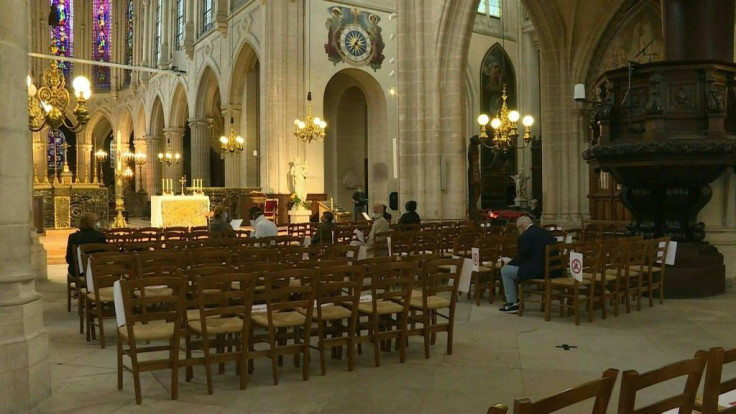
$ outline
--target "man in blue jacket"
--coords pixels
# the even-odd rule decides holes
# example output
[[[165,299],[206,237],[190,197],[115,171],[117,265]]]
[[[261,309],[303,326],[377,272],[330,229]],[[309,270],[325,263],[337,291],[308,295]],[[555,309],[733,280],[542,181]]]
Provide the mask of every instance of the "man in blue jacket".
[[[538,226],[534,226],[531,217],[523,216],[517,220],[517,227],[519,232],[518,249],[517,256],[501,268],[501,273],[506,299],[506,304],[498,310],[507,313],[516,313],[518,309],[517,284],[522,281],[532,279],[543,279],[545,268],[545,253],[546,245],[554,244],[556,240],[548,231]]]

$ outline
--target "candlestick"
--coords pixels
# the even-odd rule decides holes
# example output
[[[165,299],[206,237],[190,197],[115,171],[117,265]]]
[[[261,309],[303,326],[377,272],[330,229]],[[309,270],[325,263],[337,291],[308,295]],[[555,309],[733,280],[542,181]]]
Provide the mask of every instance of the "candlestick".
[[[333,197],[330,197],[330,210],[333,210],[334,212]]]

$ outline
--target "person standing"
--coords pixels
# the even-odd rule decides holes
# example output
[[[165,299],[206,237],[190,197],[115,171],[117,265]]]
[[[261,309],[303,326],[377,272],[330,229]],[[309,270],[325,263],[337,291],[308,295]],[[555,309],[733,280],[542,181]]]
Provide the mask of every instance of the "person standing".
[[[76,260],[76,252],[73,251],[73,246],[94,243],[106,243],[106,237],[99,229],[99,222],[97,216],[93,213],[88,212],[82,214],[79,219],[79,230],[76,232],[69,235],[67,244],[66,257],[66,261],[68,265],[68,274],[74,274],[74,260]]]
[[[546,230],[533,224],[532,219],[527,216],[521,216],[517,221],[517,228],[519,232],[518,249],[517,255],[507,264],[501,268],[501,275],[506,298],[506,304],[498,310],[505,313],[517,313],[518,307],[517,284],[525,280],[534,279],[544,279],[546,246],[556,243],[555,238]]]

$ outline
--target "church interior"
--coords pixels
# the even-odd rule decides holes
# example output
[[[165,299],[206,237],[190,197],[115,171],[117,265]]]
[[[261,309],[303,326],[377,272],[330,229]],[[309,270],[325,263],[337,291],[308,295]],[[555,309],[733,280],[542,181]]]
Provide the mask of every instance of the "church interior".
[[[0,18],[0,146],[0,210],[0,261],[0,413],[125,412],[387,413],[506,412],[518,412],[524,397],[534,402],[595,379],[606,384],[608,397],[583,402],[559,412],[632,412],[637,408],[682,393],[681,401],[664,404],[660,412],[713,412],[709,405],[736,405],[736,390],[711,391],[723,379],[736,376],[736,322],[731,318],[736,297],[736,121],[735,0],[8,0]],[[505,299],[500,268],[518,253],[516,219],[528,215],[563,246],[555,263],[548,248],[545,276],[538,284],[521,282],[519,316],[498,312]],[[632,377],[685,359],[692,372],[637,393]],[[94,215],[111,248],[67,250],[89,212]],[[254,242],[258,213],[279,227],[272,246]],[[401,283],[396,281],[377,288],[381,272],[411,275],[401,296],[378,300]],[[335,217],[331,244],[308,246],[325,214]],[[332,258],[344,298],[323,305]],[[224,211],[233,233],[222,235],[208,227]],[[379,218],[386,218],[391,230],[362,242]],[[161,362],[137,352],[163,339]],[[423,224],[401,225],[399,218],[415,208]],[[347,313],[344,322],[320,320],[336,308]],[[216,256],[220,271],[197,270],[202,262]],[[207,274],[221,299],[206,301]],[[554,266],[570,275],[557,281],[549,276]],[[611,368],[619,370],[615,381],[605,379]]]

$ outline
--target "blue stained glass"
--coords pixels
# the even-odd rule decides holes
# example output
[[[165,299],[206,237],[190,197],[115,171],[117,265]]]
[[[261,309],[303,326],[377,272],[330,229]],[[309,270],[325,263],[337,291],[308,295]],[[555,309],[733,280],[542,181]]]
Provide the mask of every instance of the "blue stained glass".
[[[62,131],[58,129],[50,129],[48,134],[47,157],[47,166],[49,173],[54,173],[54,167],[56,164],[56,173],[60,172],[63,168],[64,163],[65,153],[63,146],[66,141],[66,138]]]
[[[111,15],[110,0],[93,0],[93,56],[94,60],[104,62],[110,62],[111,19]],[[95,66],[93,70],[94,85],[95,89],[110,89],[110,68],[105,66]]]
[[[55,42],[56,51],[54,53],[56,56],[73,57],[73,0],[50,0],[50,5],[56,9],[59,17],[59,25],[50,29],[51,42]],[[58,66],[63,72],[67,83],[69,83],[71,74],[72,64],[68,62],[63,62],[59,61]]]

